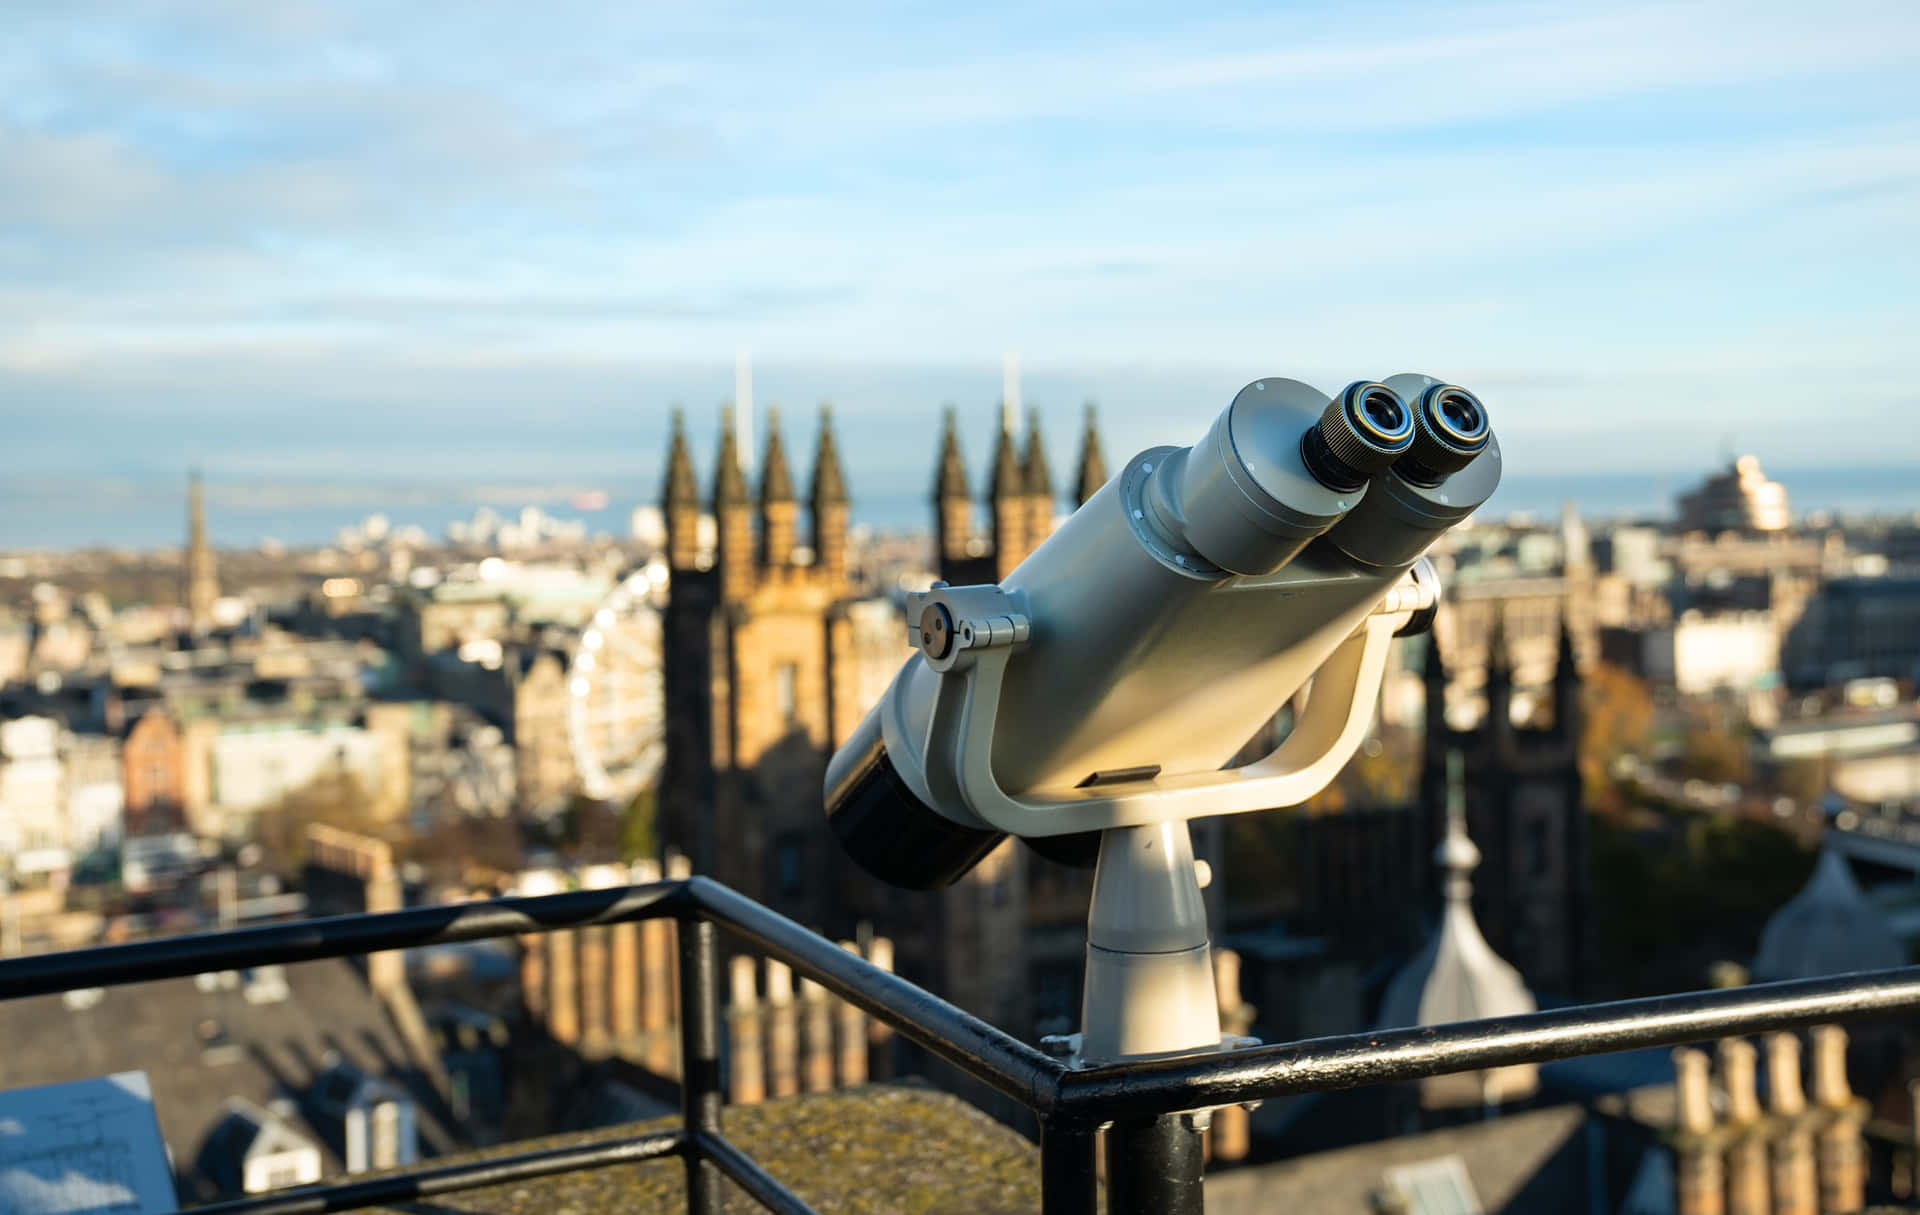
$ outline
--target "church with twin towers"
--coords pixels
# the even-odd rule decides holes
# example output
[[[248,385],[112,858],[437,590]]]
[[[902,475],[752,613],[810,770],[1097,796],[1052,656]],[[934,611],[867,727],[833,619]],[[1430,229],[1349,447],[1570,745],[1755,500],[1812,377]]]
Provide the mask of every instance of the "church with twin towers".
[[[813,437],[811,466],[799,481],[778,414],[768,411],[754,481],[747,473],[745,415],[723,410],[715,465],[702,477],[694,466],[683,413],[673,414],[662,500],[671,578],[662,631],[668,749],[657,801],[658,841],[691,857],[696,868],[828,935],[851,936],[864,923],[896,938],[901,973],[999,1025],[1022,1027],[1031,1020],[1023,955],[1026,857],[1010,840],[957,885],[932,894],[891,890],[852,869],[827,828],[821,793],[827,761],[871,707],[873,680],[860,678],[879,661],[902,663],[909,655],[903,623],[875,641],[872,628],[878,591],[864,587],[849,558],[851,494],[829,409],[822,407]],[[1015,387],[1000,408],[982,493],[968,472],[957,409],[947,406],[933,454],[933,566],[939,578],[954,584],[998,582],[1051,534],[1057,518],[1098,491],[1107,476],[1092,405],[1087,406],[1075,475],[1064,487],[1054,481],[1036,411],[1027,411],[1022,434]],[[705,515],[712,516],[711,544],[701,532]]]

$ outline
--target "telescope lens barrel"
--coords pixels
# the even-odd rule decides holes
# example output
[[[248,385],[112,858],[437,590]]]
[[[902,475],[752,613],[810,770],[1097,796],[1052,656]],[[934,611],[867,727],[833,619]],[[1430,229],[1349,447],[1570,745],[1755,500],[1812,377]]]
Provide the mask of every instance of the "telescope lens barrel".
[[[1416,434],[1406,456],[1395,465],[1396,471],[1409,482],[1426,487],[1436,486],[1472,461],[1486,447],[1491,434],[1487,411],[1474,394],[1453,384],[1434,384],[1422,393],[1415,408]]]
[[[1302,457],[1317,481],[1336,492],[1355,492],[1407,452],[1415,440],[1416,429],[1413,412],[1393,389],[1377,382],[1362,381],[1351,384],[1327,404],[1318,423],[1302,438]]]
[[[825,800],[829,825],[848,855],[870,875],[899,888],[928,891],[948,886],[972,869],[1005,838],[1004,834],[959,823],[926,805],[898,771],[887,751],[877,717],[871,713],[835,755],[829,767]]]

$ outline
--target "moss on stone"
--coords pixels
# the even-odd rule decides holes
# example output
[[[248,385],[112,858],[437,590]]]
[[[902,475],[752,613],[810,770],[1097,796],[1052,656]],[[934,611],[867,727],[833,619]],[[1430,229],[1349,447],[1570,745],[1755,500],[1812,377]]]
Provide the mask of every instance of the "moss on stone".
[[[818,1211],[867,1215],[1025,1215],[1040,1208],[1038,1151],[1022,1137],[955,1098],[926,1089],[872,1086],[725,1110],[724,1128],[727,1139]],[[392,1209],[415,1215],[593,1215],[598,1212],[679,1212],[685,1209],[684,1164],[674,1157],[635,1165],[619,1165],[422,1199]],[[631,1136],[677,1125],[669,1119],[504,1145],[455,1159],[486,1158]],[[754,1212],[762,1208],[729,1183],[726,1212]]]

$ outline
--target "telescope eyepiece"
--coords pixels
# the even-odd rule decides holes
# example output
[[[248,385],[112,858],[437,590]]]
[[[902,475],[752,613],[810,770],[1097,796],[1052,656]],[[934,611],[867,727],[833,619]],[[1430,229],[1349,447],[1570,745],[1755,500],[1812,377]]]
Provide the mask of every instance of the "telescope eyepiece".
[[[1404,458],[1394,466],[1399,475],[1417,486],[1434,487],[1472,461],[1486,447],[1491,434],[1487,411],[1474,394],[1453,384],[1434,384],[1421,393],[1415,408],[1416,434]]]
[[[1317,423],[1301,439],[1301,457],[1316,480],[1328,488],[1341,493],[1356,491],[1407,453],[1417,437],[1414,413],[1396,392],[1382,383],[1361,381],[1349,385],[1328,404]]]

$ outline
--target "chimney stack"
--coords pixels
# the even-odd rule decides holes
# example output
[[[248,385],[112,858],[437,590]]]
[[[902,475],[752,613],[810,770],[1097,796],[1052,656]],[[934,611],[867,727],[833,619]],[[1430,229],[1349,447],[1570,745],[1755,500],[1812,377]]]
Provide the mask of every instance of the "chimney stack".
[[[519,937],[522,950],[520,972],[522,1001],[530,1020],[536,1023],[544,1022],[547,1007],[546,994],[546,935],[539,933],[530,933]]]
[[[831,1091],[834,1086],[834,1058],[832,1010],[829,992],[814,980],[803,978],[801,982],[802,1030],[802,1083],[807,1093],[822,1093]]]
[[[767,1067],[772,1097],[796,1096],[800,1089],[798,1010],[795,1006],[791,968],[776,959],[768,959],[766,965],[767,1041]]]
[[[639,924],[630,921],[609,926],[609,1000],[614,1053],[624,1056],[636,1046],[640,1037]]]
[[[742,954],[731,960],[731,996],[728,1020],[731,1053],[730,1076],[730,1101],[742,1105],[759,1103],[766,1098],[766,1076],[762,1037],[762,1025],[757,988],[757,959]]]
[[[1793,1033],[1779,1032],[1767,1036],[1766,1045],[1771,1113],[1779,1124],[1773,1146],[1773,1215],[1817,1215],[1817,1192],[1812,1147],[1808,1128],[1801,1069],[1801,1045]]]
[[[648,1070],[660,1075],[669,1075],[676,1065],[678,1054],[671,1018],[675,986],[674,961],[674,926],[668,918],[656,917],[638,923],[640,1032],[643,1041],[644,1061]],[[661,881],[661,866],[649,858],[633,862],[629,874],[636,885]]]
[[[1708,1055],[1695,1048],[1678,1048],[1673,1054],[1676,1075],[1677,1119],[1675,1150],[1677,1159],[1677,1215],[1725,1215],[1723,1172],[1715,1132],[1711,1093]]]
[[[1242,1036],[1251,1025],[1255,1010],[1241,998],[1241,958],[1234,950],[1220,949],[1213,952],[1215,982],[1223,1033]],[[1214,1158],[1227,1162],[1244,1159],[1250,1149],[1250,1114],[1244,1105],[1235,1104],[1213,1111],[1210,1131],[1210,1143]]]
[[[868,1076],[867,1015],[851,1002],[841,1001],[837,1003],[838,1022],[837,1033],[838,1055],[837,1071],[840,1086],[846,1088],[866,1084]],[[841,941],[842,948],[858,956],[860,951],[856,942]]]
[[[579,983],[577,961],[577,944],[575,932],[562,930],[548,933],[548,1032],[555,1041],[568,1046],[577,1046],[581,1040],[579,1013]]]
[[[880,1082],[890,1081],[894,1075],[893,1029],[876,1017],[868,1021],[869,1073],[871,1079]],[[890,938],[877,936],[868,941],[867,960],[877,968],[890,973],[894,973],[894,945]]]
[[[1850,1215],[1864,1207],[1865,1161],[1861,1130],[1865,1115],[1863,1104],[1854,1098],[1847,1074],[1847,1032],[1837,1025],[1825,1025],[1812,1028],[1814,1099],[1824,1118],[1817,1135],[1817,1161],[1822,1215]]]
[[[1734,1136],[1727,1153],[1728,1215],[1770,1215],[1768,1146],[1760,1125],[1762,1116],[1756,1084],[1757,1050],[1744,1039],[1726,1039],[1719,1043],[1719,1058],[1727,1099],[1727,1124]]]
[[[580,958],[580,1003],[584,1052],[590,1057],[603,1057],[611,1051],[608,1012],[609,953],[606,927],[591,927],[580,930],[577,935]]]

